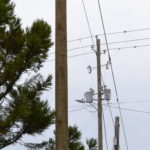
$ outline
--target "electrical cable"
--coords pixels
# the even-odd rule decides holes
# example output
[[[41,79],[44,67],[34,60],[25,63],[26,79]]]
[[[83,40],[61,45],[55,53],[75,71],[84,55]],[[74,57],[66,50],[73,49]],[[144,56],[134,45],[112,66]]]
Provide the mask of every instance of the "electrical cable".
[[[116,84],[115,79],[113,68],[111,58],[109,49],[108,42],[107,38],[106,33],[104,22],[103,15],[102,16],[102,11],[100,3],[100,1],[98,0],[99,11],[100,13],[102,23],[104,35],[107,49],[108,53],[108,57],[110,62],[112,75],[115,89],[116,94],[117,98],[118,101],[118,93]]]
[[[87,109],[87,108],[91,107],[85,103],[83,103],[87,106],[85,108],[82,102],[82,107],[87,111],[91,113],[94,113],[94,111],[91,111]]]
[[[143,44],[145,45],[141,45],[127,46],[115,48],[111,48],[108,50],[118,50],[125,49],[134,48],[145,47],[149,47],[150,45],[150,44]],[[79,47],[71,49],[71,50],[75,50],[84,48],[88,48],[92,46],[90,45],[87,46]],[[106,51],[106,49],[102,49],[101,51]],[[55,54],[53,53],[52,53],[50,54]]]
[[[122,43],[136,42],[136,41],[145,41],[145,40],[150,40],[150,38],[141,38],[141,39],[124,40],[124,41],[114,41],[114,42],[110,42],[110,43],[108,43],[109,45],[111,44],[112,45],[112,44],[122,44]],[[93,45],[86,45],[81,47],[75,47],[75,48],[68,49],[68,51],[74,51],[74,50],[83,49],[83,48],[88,48],[90,47],[93,46]],[[102,43],[101,45],[106,45],[105,43]],[[53,52],[49,54],[56,54]],[[94,45],[95,46],[95,45]],[[109,50],[110,50],[110,49]]]
[[[69,110],[69,113],[75,112],[81,110],[86,109],[82,107],[81,108],[73,109],[74,110]],[[87,106],[86,108],[90,107],[91,106]]]
[[[144,38],[140,39],[136,39],[123,41],[119,41],[108,43],[111,44],[120,44],[128,42],[132,42],[141,41],[150,40],[150,38]],[[94,45],[84,45],[86,46],[77,47],[69,49],[67,50],[70,51],[74,51],[79,49],[88,48]],[[132,46],[125,46],[127,47],[113,48],[115,49],[128,48],[132,48],[130,47]],[[149,46],[150,46],[149,44],[145,44],[143,45],[139,45],[140,46],[144,46],[142,47],[146,46],[144,47]],[[138,48],[136,47],[138,47],[138,45],[136,46],[136,45],[131,47]],[[54,52],[49,53],[54,55],[56,53]],[[101,45],[105,45],[103,42]],[[110,50],[114,49],[112,48],[108,49]],[[101,50],[104,51],[105,50],[106,52],[106,49]]]
[[[105,142],[106,142],[106,149],[108,150],[108,141],[107,140],[108,138],[107,139],[106,122],[105,121],[104,111],[102,110],[102,116],[103,116],[103,126],[104,126],[104,133],[105,133]],[[102,108],[103,109],[103,108]]]
[[[146,31],[150,30],[150,28],[143,28],[141,29],[127,30],[115,32],[106,33],[106,35],[112,35],[121,34],[125,34],[129,33],[142,31]],[[91,38],[91,36],[87,36],[79,38],[71,40],[67,41],[69,42],[73,42],[77,41],[81,40],[79,41],[86,39]],[[92,35],[92,37],[99,36],[104,36],[104,34],[95,34],[97,35]]]
[[[135,48],[133,49],[137,48],[146,47],[150,47],[150,44],[146,44],[148,45],[137,45],[126,47],[110,48],[109,50],[111,51],[116,50],[130,49],[131,49]],[[68,56],[68,58],[72,58],[85,55],[94,54],[94,52],[88,52],[86,53],[82,53],[75,55]],[[55,61],[56,60],[52,59],[50,60],[44,61],[47,62]],[[104,49],[100,51],[104,51],[107,49]]]
[[[124,108],[120,107],[120,108],[119,107],[111,106],[111,108],[112,108],[121,109],[127,111],[131,111],[139,113],[150,114],[150,112],[146,111],[138,110],[134,109]]]
[[[150,40],[150,37],[146,38],[148,37],[145,38],[133,39],[130,40],[118,41],[109,42],[108,44],[110,45],[115,44],[119,44],[132,42],[141,41]],[[92,46],[94,45],[87,45],[85,46],[72,48],[67,50],[69,51],[73,51],[78,49],[87,48]],[[101,45],[106,45],[106,43],[101,43]],[[53,54],[55,53],[51,53],[49,54]]]
[[[107,105],[109,109],[110,114],[113,125],[113,126],[115,130],[115,122],[114,121],[112,112],[109,101],[108,100]],[[105,86],[103,75],[101,73],[101,75],[103,86]]]
[[[122,127],[124,134],[126,144],[127,148],[127,150],[128,150],[128,146],[127,137],[124,124],[123,120],[122,113],[120,106],[119,99],[117,97],[117,101],[120,115],[122,126]]]
[[[108,143],[107,139],[109,139],[107,137],[106,126],[104,112],[102,107],[102,113],[103,123],[105,136],[106,147],[107,149],[108,150]],[[98,113],[98,109],[92,104],[89,104],[95,109]]]
[[[122,110],[131,111],[140,113],[149,114],[150,114],[150,112],[149,111],[145,111],[141,110],[133,109],[128,108],[120,107]],[[118,109],[120,108],[119,107],[113,106],[112,107],[112,102],[111,104],[110,102],[111,106],[109,107]],[[89,104],[94,108],[95,108],[96,112],[97,110],[97,109],[93,104]],[[103,104],[102,105],[106,107],[107,106],[108,107],[110,106]]]
[[[133,109],[121,107],[119,108],[120,107],[110,106],[112,108],[119,109],[127,111],[137,112],[138,113],[149,114],[150,116],[150,112],[149,111],[145,111],[141,110]],[[82,107],[81,108],[70,110],[69,113],[75,112],[81,110],[86,109]],[[91,106],[97,110],[97,108],[93,105],[85,107],[87,108],[91,107]],[[104,104],[102,105],[106,107],[106,105]]]
[[[108,43],[110,45],[115,44],[119,44],[131,42],[142,41],[150,40],[150,37],[144,37],[146,38],[133,39],[129,40],[117,41],[113,41]],[[92,47],[93,45],[84,45],[86,46],[77,47],[68,49],[68,51],[72,51],[80,49]],[[48,54],[55,54],[55,52],[51,52]],[[105,45],[106,43],[101,43],[101,45]],[[109,50],[111,50],[110,48]],[[94,46],[95,46],[96,45],[94,45]],[[145,46],[146,46],[146,45],[145,44]]]
[[[115,123],[113,117],[112,111],[110,106],[109,102],[109,100],[107,104],[110,112],[110,114],[114,128],[115,128]]]
[[[88,18],[87,11],[86,11],[85,3],[84,3],[84,0],[82,0],[83,8],[84,8],[85,16],[86,16],[87,24],[88,24],[89,31],[91,36],[91,39],[94,46],[94,40],[93,41],[92,30],[91,30],[90,23]],[[95,51],[94,49],[93,51]],[[95,48],[94,48],[95,49]]]
[[[105,40],[108,53],[109,62],[110,62],[111,69],[113,80],[114,85],[115,89],[116,96],[117,98],[118,106],[120,109],[119,98],[117,89],[116,80],[115,82],[115,77],[112,64],[111,58],[109,50],[108,42],[107,38],[106,33],[104,22],[102,11],[101,7],[100,0],[98,0],[98,5],[101,18],[103,29]],[[127,150],[128,150],[128,146],[127,137],[124,125],[122,114],[121,110],[119,109],[121,121],[123,129],[125,141]]]
[[[135,104],[140,103],[150,103],[150,100],[145,101],[147,100],[143,100],[141,101],[124,101],[120,102],[121,106],[123,104],[128,104],[131,103],[129,104],[133,103],[137,103]],[[118,103],[109,103],[112,105],[116,105]]]

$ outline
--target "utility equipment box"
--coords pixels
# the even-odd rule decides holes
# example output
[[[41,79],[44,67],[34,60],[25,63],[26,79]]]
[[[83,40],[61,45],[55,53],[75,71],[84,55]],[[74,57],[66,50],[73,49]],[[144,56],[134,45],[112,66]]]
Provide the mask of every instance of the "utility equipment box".
[[[84,95],[86,103],[92,103],[93,102],[94,90],[92,89],[90,89],[90,91],[85,93]]]
[[[106,88],[105,90],[104,88],[104,99],[109,101],[110,99],[111,101],[111,90]]]
[[[113,139],[113,145],[116,146],[117,144],[117,138],[115,136]]]

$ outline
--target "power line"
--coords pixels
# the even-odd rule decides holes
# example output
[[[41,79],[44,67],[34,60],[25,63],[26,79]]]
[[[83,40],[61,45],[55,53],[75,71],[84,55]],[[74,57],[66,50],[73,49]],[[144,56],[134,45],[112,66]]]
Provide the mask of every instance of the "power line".
[[[129,104],[133,103],[137,103],[135,104],[140,103],[150,103],[150,100],[144,100],[142,101],[123,101],[119,103],[122,104],[128,104],[131,103]],[[118,103],[109,103],[112,105],[116,105]]]
[[[118,44],[123,43],[132,42],[141,41],[150,40],[150,37],[147,37],[145,38],[134,39],[128,40],[118,41],[114,42],[110,42],[108,43],[109,45],[112,44]],[[105,45],[105,43],[100,44],[103,45]]]
[[[105,136],[106,147],[107,149],[108,150],[108,143],[107,139],[109,139],[107,137],[106,124],[104,112],[103,107],[102,109],[102,113],[103,123]],[[95,109],[98,113],[98,109],[92,104],[89,104]]]
[[[133,46],[124,46],[124,47],[111,48],[109,49],[111,52],[113,50],[131,49],[131,48],[149,47],[150,46],[150,44],[144,44],[144,45],[133,45]],[[74,51],[75,49],[82,49],[82,48],[90,47],[91,45],[75,48]],[[102,49],[101,51],[106,51],[107,49]],[[90,54],[94,52],[87,53],[87,54]],[[72,49],[73,50],[73,49]],[[84,53],[83,53],[84,54]],[[86,54],[86,53],[85,54]]]
[[[119,99],[117,97],[117,100],[119,111],[122,124],[124,135],[127,149],[128,150],[128,145],[126,133],[123,120],[122,114],[120,106]]]
[[[150,44],[145,44],[144,45],[140,45],[128,46],[124,47],[112,48],[108,49],[111,50],[116,50],[119,49],[117,50],[123,49],[127,48],[125,49],[129,48],[133,48],[144,47],[150,46]],[[87,46],[78,47],[70,49],[67,50],[71,50],[70,51],[79,49],[88,48],[94,45],[85,45]],[[122,42],[115,42],[115,44],[120,43]],[[102,49],[104,50],[100,50],[102,51],[106,51],[106,49]],[[123,41],[126,42],[130,42],[128,41]],[[50,53],[53,54],[55,53]]]
[[[112,64],[111,58],[109,50],[108,42],[105,29],[104,21],[101,7],[100,0],[98,0],[98,5],[101,19],[103,28],[104,35],[107,49],[108,53],[108,56],[111,68],[112,75],[115,89],[116,94],[117,98],[117,100],[119,108],[120,108],[119,99],[118,94],[117,87],[115,79],[115,77]],[[127,150],[128,150],[128,145],[127,138],[124,125],[122,114],[120,109],[119,109],[121,121],[122,123],[124,135],[126,146]]]
[[[107,139],[109,139],[107,137],[106,124],[105,118],[104,111],[102,111],[103,123],[105,136],[106,146],[107,150],[108,150],[108,143]]]
[[[119,107],[111,106],[113,108],[125,110],[126,111],[131,111],[139,113],[150,114],[150,112],[146,111],[139,110],[133,109],[124,108],[120,107],[120,108]]]
[[[100,1],[98,0],[99,11],[100,13],[102,23],[104,35],[106,44],[106,46],[108,53],[108,57],[110,62],[112,75],[114,83],[115,90],[117,98],[118,98],[118,94],[117,89],[115,78],[113,68],[111,58],[109,49],[108,42],[105,29],[104,21],[101,8]]]
[[[114,128],[115,128],[115,125],[112,112],[109,101],[108,101],[107,105],[108,105],[110,113],[110,114]]]
[[[85,5],[84,0],[82,0],[82,2],[85,14],[88,26],[91,37],[91,39],[94,46],[94,40],[92,35],[92,31],[90,25],[90,24],[87,13]],[[95,50],[94,49],[94,51],[95,51]]]
[[[150,112],[149,111],[137,110],[137,109],[124,108],[124,107],[120,107],[120,108],[119,107],[115,107],[115,106],[110,106],[111,108],[120,109],[125,111],[137,112],[137,113],[149,114],[150,115]],[[79,111],[84,109],[85,110],[85,108],[82,107],[77,109],[70,110],[69,113],[76,112],[76,111]],[[85,107],[88,108],[91,107],[91,105],[89,106]],[[102,105],[107,106],[105,104]],[[96,108],[96,110],[98,109]],[[92,105],[93,106],[93,105]],[[95,107],[95,106],[94,106]]]
[[[81,110],[83,110],[84,109],[85,111],[85,107],[83,107],[75,109],[69,111],[69,113],[75,112]],[[89,108],[91,106],[87,106],[86,108]]]
[[[109,45],[116,44],[129,43],[130,42],[143,41],[150,40],[150,37],[145,37],[147,38],[134,39],[130,40],[116,41],[110,42],[108,43]],[[86,46],[77,47],[68,49],[68,51],[72,51],[80,49],[92,47],[93,45],[84,45]],[[106,45],[106,43],[101,43],[101,45]],[[50,54],[55,54],[55,52],[51,52]],[[96,45],[94,45],[94,46],[95,46]]]
[[[150,30],[150,28],[141,28],[143,29],[139,29],[127,30],[115,32],[106,33],[106,35],[112,35],[121,34],[125,34],[129,33],[142,31],[146,31]],[[86,39],[91,38],[91,36],[86,36],[84,37],[78,38],[76,39],[70,40],[67,42],[71,42],[80,41]],[[92,35],[92,37],[99,36],[104,36],[104,34],[95,34],[97,35]]]
[[[95,111],[91,111],[86,108],[91,107],[87,105],[86,104],[86,103],[83,104],[82,102],[82,107],[87,111],[91,113],[92,113]],[[85,104],[86,106],[83,105]],[[91,105],[92,107],[92,104]]]
[[[118,51],[125,49],[130,49],[135,48],[133,49],[144,47],[150,47],[150,44],[147,44],[143,45],[138,45],[123,47],[112,48],[108,49],[111,51],[116,50],[120,50]],[[85,53],[82,53],[74,55],[68,56],[68,58],[70,58],[82,56],[92,54],[94,54],[94,52],[89,52]],[[56,61],[54,60],[54,58],[53,60],[48,60],[44,62]],[[101,51],[106,51],[106,49],[102,49]]]
[[[114,128],[115,128],[115,125],[112,112],[109,101],[108,101],[107,105],[108,105],[111,118]],[[101,73],[101,77],[103,85],[103,86],[107,85],[104,83],[104,79],[102,74]]]
[[[132,39],[132,40],[116,41],[108,43],[109,45],[116,44],[127,43],[132,42],[141,41],[150,40],[149,36],[148,38]],[[72,48],[70,49],[67,50],[69,51],[73,51],[79,49],[87,48],[93,46],[93,45],[84,45],[86,46]],[[101,45],[106,45],[106,43],[102,43]],[[49,54],[53,54],[55,53],[51,53]],[[94,46],[95,46],[96,45],[94,45]]]

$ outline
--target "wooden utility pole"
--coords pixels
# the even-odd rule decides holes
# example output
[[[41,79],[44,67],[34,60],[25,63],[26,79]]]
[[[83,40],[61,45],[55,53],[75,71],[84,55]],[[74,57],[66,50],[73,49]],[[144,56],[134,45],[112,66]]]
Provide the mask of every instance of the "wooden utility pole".
[[[101,57],[100,48],[100,39],[96,39],[97,49],[96,53],[97,61],[97,75],[98,91],[98,150],[103,150],[103,138],[102,123],[102,91],[101,87],[102,89],[101,82],[101,59],[100,55]]]
[[[115,117],[115,135],[113,143],[114,141],[114,150],[119,150],[120,149],[119,140],[119,127],[120,129],[119,117],[117,117],[119,116]]]
[[[67,20],[66,7],[67,3],[66,0],[56,0],[56,65],[55,75],[56,73],[56,83],[55,81],[56,89],[56,105],[55,103],[56,109],[56,150],[69,150],[68,145],[68,92],[67,73]]]

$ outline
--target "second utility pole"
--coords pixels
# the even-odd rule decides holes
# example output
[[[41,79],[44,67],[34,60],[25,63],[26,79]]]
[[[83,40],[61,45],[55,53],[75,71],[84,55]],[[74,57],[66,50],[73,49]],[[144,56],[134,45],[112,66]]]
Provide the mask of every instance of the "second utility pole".
[[[119,116],[115,117],[115,131],[114,144],[114,150],[119,150],[120,149],[119,140],[119,127],[120,129],[119,117],[117,117]]]
[[[98,92],[98,150],[103,150],[103,137],[102,122],[102,112],[103,114],[102,109],[102,88],[101,84],[102,86],[101,81],[101,59],[100,55],[101,57],[100,46],[100,39],[96,39],[97,51],[96,50],[97,65],[97,78],[98,90],[97,88]]]

